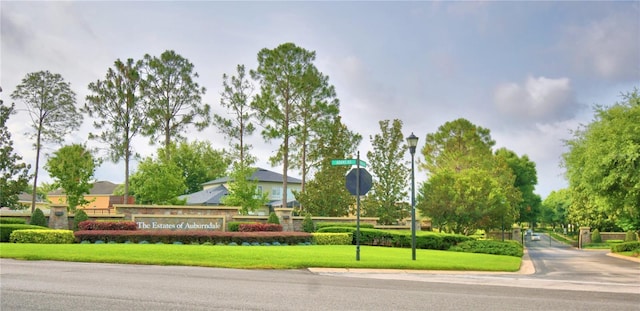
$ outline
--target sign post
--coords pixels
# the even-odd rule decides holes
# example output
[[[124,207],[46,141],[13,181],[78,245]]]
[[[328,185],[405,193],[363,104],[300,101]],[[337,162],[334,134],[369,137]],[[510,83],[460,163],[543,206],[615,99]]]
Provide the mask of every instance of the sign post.
[[[365,168],[361,168],[361,166],[366,166],[365,162],[360,160],[360,154],[358,150],[357,155],[357,159],[344,159],[332,160],[332,165],[356,165],[355,169],[350,170],[346,177],[346,188],[351,194],[356,196],[357,207],[356,232],[356,260],[360,261],[360,196],[366,194],[371,189],[372,183],[372,178]]]

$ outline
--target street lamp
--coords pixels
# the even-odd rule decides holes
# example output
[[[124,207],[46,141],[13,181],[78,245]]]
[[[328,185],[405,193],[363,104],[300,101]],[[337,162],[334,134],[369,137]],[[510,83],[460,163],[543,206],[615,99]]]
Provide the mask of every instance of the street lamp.
[[[418,141],[418,137],[411,133],[411,135],[406,138],[409,149],[411,156],[411,218],[412,252],[412,260],[416,260],[416,231],[415,200],[415,182],[414,157]]]

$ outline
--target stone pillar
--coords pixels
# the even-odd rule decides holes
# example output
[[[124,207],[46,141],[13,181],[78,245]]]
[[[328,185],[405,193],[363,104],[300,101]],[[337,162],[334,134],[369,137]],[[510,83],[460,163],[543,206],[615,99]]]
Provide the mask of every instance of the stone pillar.
[[[52,204],[50,207],[49,223],[48,224],[49,228],[58,229],[62,229],[69,230],[68,214],[67,209],[67,205],[59,204]]]
[[[292,213],[293,209],[291,208],[275,208],[274,211],[280,222],[283,228],[283,231],[294,231],[293,221],[292,217]]]
[[[591,242],[591,238],[590,227],[580,227],[579,241],[578,242],[579,248],[582,248],[584,244],[592,243]]]
[[[516,226],[512,228],[512,233],[511,240],[513,240],[518,241],[522,243],[521,238],[521,228],[517,226]]]

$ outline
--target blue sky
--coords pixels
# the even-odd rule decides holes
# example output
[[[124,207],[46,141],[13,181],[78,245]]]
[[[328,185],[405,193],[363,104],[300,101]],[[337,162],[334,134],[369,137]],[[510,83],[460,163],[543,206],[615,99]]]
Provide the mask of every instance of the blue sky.
[[[0,5],[1,22],[0,81],[2,99],[10,104],[9,95],[28,72],[47,70],[61,74],[77,94],[78,105],[83,105],[89,82],[101,79],[116,59],[141,58],[146,53],[157,56],[170,48],[193,62],[200,77],[197,81],[208,89],[204,99],[218,113],[223,73],[233,74],[237,63],[255,69],[257,52],[289,41],[317,53],[316,65],[336,88],[344,123],[364,137],[359,149],[363,157],[371,148],[369,137],[379,132],[378,121],[388,119],[401,119],[406,136],[413,131],[424,143],[424,137],[446,122],[462,118],[489,129],[497,147],[505,147],[528,157],[537,164],[539,184],[536,191],[544,197],[551,191],[566,187],[559,158],[565,149],[561,140],[570,138],[570,131],[592,120],[593,104],[609,105],[621,99],[619,95],[640,85],[640,2],[444,2],[217,2],[209,1],[187,2],[114,1],[96,2],[24,2],[2,1]],[[28,115],[22,112],[11,118],[9,124],[17,151],[30,163],[35,163],[35,153],[22,134],[27,130]],[[97,180],[124,181],[124,164],[106,162],[96,171]],[[277,149],[277,143],[264,143],[258,134],[251,138],[260,166],[268,168],[267,157]],[[212,127],[202,132],[192,131],[189,139],[210,140],[216,148],[225,148],[228,142]],[[69,136],[66,143],[84,142],[92,127],[92,120],[86,119],[80,131]],[[146,138],[140,138],[134,150],[144,156],[152,155],[157,146],[148,146]],[[41,170],[40,181],[51,181],[45,171]],[[418,181],[426,179],[424,171],[416,174]],[[50,153],[60,146],[50,145],[45,151]]]

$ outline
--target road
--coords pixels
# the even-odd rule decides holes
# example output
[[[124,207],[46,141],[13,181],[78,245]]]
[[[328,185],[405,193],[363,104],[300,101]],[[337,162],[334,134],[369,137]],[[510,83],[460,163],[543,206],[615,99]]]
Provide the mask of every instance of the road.
[[[528,254],[537,271],[533,274],[513,273],[459,273],[427,271],[410,273],[398,271],[283,270],[246,270],[167,266],[151,266],[43,261],[23,261],[0,259],[0,310],[301,310],[494,310],[498,309],[557,310],[639,310],[640,302],[640,264],[609,257],[600,252],[589,252],[560,247],[547,247],[544,240],[530,245]],[[567,267],[583,273],[563,271]],[[575,261],[578,265],[562,263]]]

